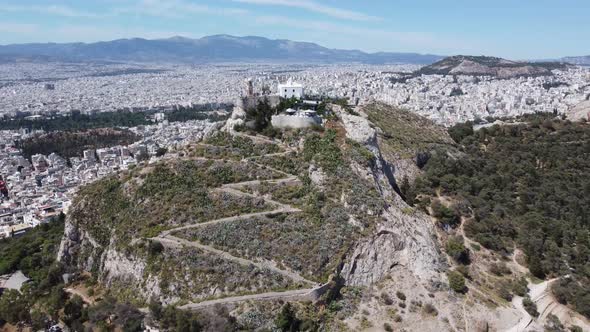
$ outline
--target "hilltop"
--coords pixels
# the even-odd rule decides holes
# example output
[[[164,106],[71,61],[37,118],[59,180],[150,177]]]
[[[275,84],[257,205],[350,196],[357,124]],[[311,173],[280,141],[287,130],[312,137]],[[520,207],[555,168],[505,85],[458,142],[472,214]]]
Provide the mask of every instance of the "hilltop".
[[[574,64],[576,65],[589,66],[590,64],[590,55],[586,55],[588,56],[571,56],[562,58],[561,61]]]
[[[518,62],[495,57],[479,56],[469,56],[460,55],[456,56],[448,57],[422,68],[416,72],[419,75],[459,75],[490,76],[500,78],[509,78],[525,76],[546,76],[553,75],[551,71],[557,69],[562,70],[567,68],[567,64],[552,62]]]
[[[246,129],[236,125],[254,114],[237,107],[224,128],[201,141],[168,153],[162,160],[111,175],[80,189],[67,215],[53,276],[68,273],[67,292],[75,295],[65,305],[64,318],[73,325],[121,327],[138,332],[143,321],[166,331],[189,330],[188,324],[204,331],[270,330],[357,331],[377,329],[423,331],[458,330],[522,330],[523,325],[540,329],[544,326],[577,325],[587,328],[587,319],[571,310],[588,315],[585,263],[588,241],[585,213],[587,181],[576,181],[588,166],[582,155],[589,125],[536,116],[521,119],[515,124],[474,130],[469,123],[448,130],[410,112],[379,103],[352,108],[342,103],[326,105],[324,126],[301,130]],[[552,189],[561,191],[572,186],[571,201],[560,211],[553,208],[558,203]],[[87,315],[70,316],[74,301],[85,302]],[[20,306],[33,305],[37,300],[22,294]],[[535,181],[534,173],[543,174],[547,182]],[[541,270],[534,252],[543,252]],[[59,278],[52,277],[50,286],[59,288]],[[574,164],[560,163],[571,153]],[[26,264],[11,260],[11,267]],[[523,198],[510,200],[516,192]],[[568,228],[556,226],[571,221]],[[546,244],[535,240],[547,237]]]
[[[395,63],[428,64],[443,58],[436,55],[409,53],[367,53],[356,50],[347,50],[331,49],[312,43],[287,40],[276,40],[253,36],[240,37],[227,35],[214,35],[195,39],[180,37],[153,40],[138,38],[116,40],[92,43],[52,43],[16,44],[0,46],[0,61],[22,58],[41,61],[55,60],[78,61],[116,61],[181,63],[242,62],[252,62],[265,61],[307,63],[355,63],[386,64]]]

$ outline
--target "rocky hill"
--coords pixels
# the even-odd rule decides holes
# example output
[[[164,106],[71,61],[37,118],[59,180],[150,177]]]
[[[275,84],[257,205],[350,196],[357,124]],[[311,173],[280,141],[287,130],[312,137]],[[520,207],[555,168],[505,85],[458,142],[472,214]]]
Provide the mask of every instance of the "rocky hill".
[[[520,330],[534,320],[517,299],[513,303],[502,298],[494,287],[499,281],[516,288],[521,297],[529,292],[534,302],[547,298],[549,281],[527,289],[527,270],[515,260],[500,266],[501,257],[464,236],[463,228],[444,226],[458,221],[446,208],[454,198],[441,196],[435,209],[415,203],[416,191],[411,184],[424,176],[424,167],[437,155],[460,158],[463,152],[444,129],[421,117],[383,104],[372,104],[353,110],[333,105],[324,129],[281,132],[274,138],[234,131],[231,127],[183,150],[169,153],[164,161],[119,173],[81,189],[68,214],[58,259],[70,273],[95,280],[102,296],[139,307],[150,306],[150,315],[163,330],[170,324],[155,303],[197,314],[202,330],[217,331],[221,323],[211,317],[224,317],[223,330],[261,330],[358,331],[364,330],[457,331]],[[246,115],[243,109],[236,107],[232,124]],[[512,273],[505,278],[488,271],[496,263],[500,274]]]
[[[477,56],[467,56],[459,55],[446,58],[420,69],[416,73],[420,75],[459,75],[490,76],[500,78],[506,78],[536,76],[545,76],[552,75],[552,70],[558,69],[562,70],[567,68],[566,64],[554,62],[517,62],[495,57]]]
[[[590,55],[586,55],[588,56],[577,56],[565,57],[561,59],[561,61],[577,65],[586,66],[590,66]]]

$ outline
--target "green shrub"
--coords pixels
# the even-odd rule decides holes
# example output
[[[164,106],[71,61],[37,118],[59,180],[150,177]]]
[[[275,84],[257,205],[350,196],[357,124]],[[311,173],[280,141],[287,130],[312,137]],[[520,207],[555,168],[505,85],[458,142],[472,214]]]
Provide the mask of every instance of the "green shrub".
[[[297,331],[301,322],[296,316],[295,312],[290,303],[286,303],[282,308],[275,320],[275,324],[280,330],[285,332],[292,331]]]
[[[441,202],[437,200],[433,200],[431,206],[433,212],[433,216],[436,217],[441,225],[454,228],[460,225],[461,221],[460,215],[455,209],[446,207]]]
[[[449,271],[447,274],[448,279],[450,288],[454,291],[458,293],[464,293],[468,290],[465,283],[465,279],[461,273],[454,271]]]
[[[455,270],[456,271],[462,274],[466,279],[470,279],[471,280],[472,278],[470,274],[469,266],[464,265],[460,265],[456,267]]]
[[[321,136],[317,134],[313,134],[307,137],[304,144],[303,157],[306,162],[311,162],[313,159],[323,169],[328,172],[335,173],[337,169],[343,165],[343,161],[342,152],[337,144],[336,139],[337,134],[335,130],[329,129]]]
[[[385,305],[391,305],[393,304],[393,300],[391,298],[388,293],[383,292],[381,295],[381,299],[382,299]]]
[[[438,314],[438,312],[435,306],[431,303],[426,303],[422,308],[423,312],[429,315],[433,316],[437,316]]]
[[[447,254],[451,257],[457,262],[464,265],[470,263],[470,254],[468,249],[464,245],[462,237],[450,237],[447,241],[445,247]]]
[[[448,129],[448,131],[451,137],[454,141],[458,143],[462,142],[464,138],[471,136],[474,134],[473,125],[473,123],[469,122],[465,123],[460,123],[453,126]]]
[[[401,301],[405,301],[406,300],[406,296],[403,292],[399,291],[396,291],[396,295]]]
[[[506,264],[507,263],[502,262],[500,263],[494,263],[490,265],[489,271],[493,274],[498,275],[496,276],[501,276],[509,274],[511,274],[511,271]]]
[[[529,296],[527,296],[523,298],[523,306],[526,311],[532,316],[534,317],[538,317],[539,316],[539,312],[537,310],[537,305],[533,302]]]

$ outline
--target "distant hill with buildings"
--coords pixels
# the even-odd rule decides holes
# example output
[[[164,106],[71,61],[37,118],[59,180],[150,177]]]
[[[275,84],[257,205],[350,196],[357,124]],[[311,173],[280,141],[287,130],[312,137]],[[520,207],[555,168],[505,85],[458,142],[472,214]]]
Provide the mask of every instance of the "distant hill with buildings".
[[[21,58],[36,59],[40,61],[55,60],[82,61],[124,61],[190,63],[251,61],[287,61],[305,63],[311,62],[328,63],[338,63],[355,62],[377,64],[399,63],[410,64],[429,64],[444,58],[437,55],[410,53],[367,53],[356,50],[343,50],[327,48],[313,43],[284,40],[274,40],[256,36],[240,37],[225,35],[215,35],[196,39],[181,37],[151,40],[138,38],[91,43],[50,43],[16,44],[0,46],[0,61],[9,61]]]
[[[552,75],[552,70],[557,69],[565,69],[568,65],[564,63],[556,62],[518,62],[495,57],[479,56],[469,56],[459,55],[446,58],[420,69],[415,73],[429,75],[435,74],[444,75],[465,75],[492,76],[500,78],[510,78],[524,76],[545,76]]]
[[[565,57],[561,59],[561,61],[577,65],[588,66],[590,66],[590,55],[586,55],[588,56],[575,56]]]

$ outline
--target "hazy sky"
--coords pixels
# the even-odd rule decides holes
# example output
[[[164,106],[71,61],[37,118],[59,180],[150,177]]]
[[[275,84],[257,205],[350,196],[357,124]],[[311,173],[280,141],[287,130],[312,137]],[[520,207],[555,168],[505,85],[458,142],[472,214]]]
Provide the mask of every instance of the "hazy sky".
[[[89,42],[133,37],[162,38],[178,35],[194,38],[214,34],[250,35],[315,42],[328,47],[348,49],[359,49],[372,52],[382,51],[433,53],[445,55],[459,54],[492,55],[515,59],[536,58],[551,58],[572,55],[590,55],[590,0],[330,0],[76,0],[19,0],[0,0],[0,44],[32,42]]]

